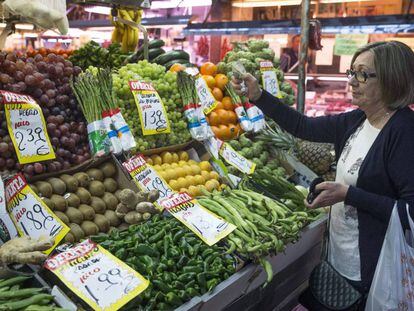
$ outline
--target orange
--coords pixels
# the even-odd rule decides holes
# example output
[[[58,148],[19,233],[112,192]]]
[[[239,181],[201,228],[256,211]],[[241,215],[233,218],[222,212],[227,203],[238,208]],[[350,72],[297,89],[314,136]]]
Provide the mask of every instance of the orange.
[[[209,115],[208,117],[209,119],[209,124],[213,126],[215,126],[221,124],[221,120],[220,116],[216,111],[212,111]]]
[[[219,101],[221,101],[223,98],[223,93],[221,89],[216,87],[214,89],[213,87],[212,93],[215,99]]]
[[[232,124],[229,124],[228,126],[230,133],[230,137],[231,135],[230,139],[233,139],[238,137],[239,133],[239,131],[236,125]]]
[[[233,111],[227,111],[228,117],[228,119],[229,123],[236,124],[238,119],[237,116],[237,114]]]
[[[222,125],[224,124],[220,125],[219,124],[218,130],[219,138],[223,140],[227,140],[231,139],[231,135],[230,128],[226,125]]]
[[[222,101],[224,108],[224,109],[229,110],[234,110],[234,108],[231,98],[228,96],[224,96],[226,97],[223,97]]]
[[[203,78],[206,82],[209,88],[212,89],[215,87],[216,83],[214,77],[210,75],[203,75]]]
[[[219,118],[219,124],[228,124],[229,122],[229,116],[228,111],[227,111],[223,109],[218,109],[214,111],[218,116]]]
[[[216,106],[215,109],[215,110],[220,109],[224,109],[224,106],[222,102],[220,101],[218,101]]]
[[[174,64],[170,67],[169,71],[173,72],[177,72],[185,70],[186,67],[181,64],[177,63],[175,64]]]
[[[216,137],[218,137],[219,131],[218,127],[216,126],[211,126],[211,129]]]
[[[206,62],[200,67],[200,71],[202,75],[209,75],[214,76],[216,74],[217,70],[217,66],[214,64],[210,62]]]
[[[225,87],[229,80],[228,79],[226,75],[222,74],[217,74],[215,77],[215,79],[217,87],[224,91]]]

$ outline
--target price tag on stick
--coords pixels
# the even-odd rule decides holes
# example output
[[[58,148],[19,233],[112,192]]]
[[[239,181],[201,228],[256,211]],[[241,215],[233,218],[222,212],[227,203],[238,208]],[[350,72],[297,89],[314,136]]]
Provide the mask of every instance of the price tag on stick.
[[[100,246],[89,240],[87,240],[67,250],[48,259],[45,263],[45,268],[51,271],[70,289],[79,297],[83,300],[94,310],[99,310],[106,311],[119,309],[142,292],[148,287],[149,283],[145,278]]]
[[[4,91],[0,91],[4,104],[9,133],[16,151],[18,159],[20,164],[24,164],[29,163],[55,159],[56,157],[48,136],[45,120],[41,109],[31,97],[10,92]]]
[[[18,174],[6,182],[6,200],[7,208],[11,218],[15,225],[19,234],[22,236],[29,236],[35,239],[41,239],[54,238],[55,242],[52,248],[44,252],[48,254],[54,249],[70,230],[49,208],[36,194],[28,185],[23,175],[22,174]]]
[[[236,168],[240,171],[246,174],[253,174],[255,169],[256,165],[255,163],[247,159],[234,150],[228,143],[221,141],[219,141],[220,147],[219,152],[226,162]]]
[[[268,61],[263,61],[261,62],[260,63],[260,69],[262,73],[262,75],[263,89],[270,93],[271,94],[275,97],[279,98],[283,97],[280,91],[279,85],[276,73],[272,62]]]
[[[149,83],[138,81],[130,81],[129,84],[131,90],[134,95],[135,100],[139,114],[143,135],[147,135],[166,134],[171,132],[169,120],[165,108],[159,95],[151,83]]]
[[[123,163],[123,165],[127,170],[139,188],[143,191],[159,190],[160,195],[159,199],[153,203],[161,208],[160,202],[174,193],[168,184],[151,166],[147,164],[142,154],[138,154],[129,160]]]
[[[218,104],[216,99],[215,99],[208,86],[206,82],[202,76],[200,76],[195,79],[195,85],[197,93],[203,108],[203,111],[206,115],[216,108],[217,104]]]
[[[236,226],[227,222],[220,217],[206,209],[201,205],[187,193],[175,193],[168,198],[161,201],[161,206],[169,212],[198,236],[203,241],[210,246],[216,243],[236,229]]]

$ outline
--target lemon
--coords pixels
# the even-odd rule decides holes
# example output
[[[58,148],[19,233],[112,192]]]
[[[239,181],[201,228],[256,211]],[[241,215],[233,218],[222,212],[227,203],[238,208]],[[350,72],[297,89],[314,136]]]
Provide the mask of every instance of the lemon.
[[[175,163],[179,162],[179,157],[177,153],[173,152],[174,153],[171,153],[173,158],[173,162]]]
[[[154,170],[157,170],[155,171],[159,172],[163,170],[161,166],[159,165],[155,165],[153,166]]]
[[[207,161],[203,161],[199,163],[199,166],[202,171],[211,171],[212,169],[212,168],[209,162]]]
[[[203,195],[206,190],[207,190],[205,186],[204,185],[200,185],[198,186],[200,195]]]
[[[186,179],[184,177],[180,177],[177,179],[178,187],[181,188],[187,188],[189,186]]]
[[[158,155],[153,155],[151,156],[151,160],[152,160],[154,165],[161,165],[162,163],[162,158]]]
[[[194,160],[191,159],[186,162],[190,165],[197,165],[198,167],[198,163]]]
[[[178,187],[178,183],[177,180],[172,179],[172,181],[171,179],[168,183],[171,188],[176,191],[177,191],[181,188]]]
[[[197,165],[191,165],[192,176],[193,175],[197,175],[201,173],[201,170],[199,166]]]
[[[167,171],[163,171],[159,172],[160,177],[161,177],[168,182],[170,178],[169,177],[167,173],[165,172]]]
[[[214,180],[208,180],[205,185],[205,186],[207,190],[207,191],[211,192],[216,189],[218,189],[220,185],[218,181],[213,179]]]
[[[188,161],[189,160],[189,156],[187,152],[183,151],[179,151],[178,154],[180,160]]]
[[[218,173],[214,171],[211,171],[210,174],[210,179],[220,180],[219,179],[220,177]]]
[[[165,163],[161,165],[162,169],[165,170],[170,168],[170,164]]]
[[[145,160],[149,165],[153,165],[153,162],[151,158],[150,157],[146,157]]]
[[[185,192],[188,193],[188,189],[186,188],[182,188],[178,191],[181,193]]]
[[[185,176],[189,175],[193,175],[193,172],[191,166],[187,165],[183,165],[181,168],[185,171]]]
[[[176,168],[174,169],[175,171],[176,176],[181,177],[187,176],[186,175],[186,171],[181,167]]]
[[[204,184],[206,180],[202,175],[196,175],[195,177],[194,175],[194,180],[196,185],[204,185]]]
[[[198,187],[193,185],[188,188],[188,192],[190,195],[190,196],[194,198],[200,195],[200,191]]]
[[[181,160],[178,162],[179,166],[182,166],[187,165],[187,161]]]
[[[177,179],[179,176],[176,175],[176,171],[173,169],[169,169],[165,171],[165,173],[167,177],[169,180],[172,179]]]
[[[185,177],[186,180],[188,185],[195,185],[193,186],[197,185],[196,181],[194,176],[189,175]]]
[[[173,163],[169,166],[172,168],[176,168],[179,167],[178,163]]]
[[[210,179],[210,172],[206,171],[202,171],[201,174],[201,175],[204,179],[203,185],[204,183],[204,182]]]
[[[166,151],[162,153],[161,152],[161,156],[163,163],[167,163],[169,164],[173,162],[173,156],[170,152]]]

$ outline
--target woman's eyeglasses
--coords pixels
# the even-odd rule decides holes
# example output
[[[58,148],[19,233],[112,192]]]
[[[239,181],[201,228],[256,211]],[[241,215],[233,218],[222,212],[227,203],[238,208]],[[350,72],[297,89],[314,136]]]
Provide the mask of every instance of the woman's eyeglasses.
[[[350,79],[353,77],[355,77],[358,82],[365,83],[370,77],[374,77],[378,76],[374,73],[367,73],[363,71],[355,71],[351,69],[350,69],[346,71],[346,76],[347,74],[348,79]]]

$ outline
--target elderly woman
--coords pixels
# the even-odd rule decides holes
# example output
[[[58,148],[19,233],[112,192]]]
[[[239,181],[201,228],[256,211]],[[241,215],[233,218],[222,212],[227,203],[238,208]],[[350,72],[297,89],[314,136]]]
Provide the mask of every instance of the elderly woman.
[[[249,74],[244,77],[249,98],[269,117],[273,119],[284,129],[299,138],[315,142],[334,143],[337,159],[337,174],[335,182],[325,182],[318,185],[316,189],[322,191],[309,208],[332,206],[329,233],[329,255],[328,260],[337,271],[348,280],[356,289],[365,294],[369,291],[393,207],[397,201],[401,223],[408,229],[408,220],[405,207],[409,203],[411,216],[414,216],[414,112],[407,106],[414,103],[414,53],[407,45],[394,41],[373,43],[361,48],[354,56],[347,74],[352,91],[353,103],[360,109],[334,116],[309,118],[281,104],[278,99],[261,90],[256,80]],[[233,86],[241,93],[241,81],[233,79]]]

